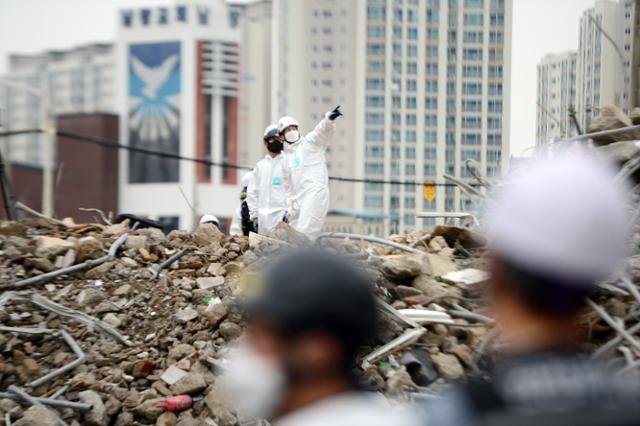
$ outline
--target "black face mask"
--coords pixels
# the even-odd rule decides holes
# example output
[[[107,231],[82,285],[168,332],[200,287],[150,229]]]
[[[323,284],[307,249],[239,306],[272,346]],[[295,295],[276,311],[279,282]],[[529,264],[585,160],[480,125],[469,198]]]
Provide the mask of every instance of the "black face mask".
[[[266,144],[268,151],[269,151],[273,153],[280,153],[283,149],[283,145],[282,141],[278,140],[273,140],[275,141],[269,142]]]

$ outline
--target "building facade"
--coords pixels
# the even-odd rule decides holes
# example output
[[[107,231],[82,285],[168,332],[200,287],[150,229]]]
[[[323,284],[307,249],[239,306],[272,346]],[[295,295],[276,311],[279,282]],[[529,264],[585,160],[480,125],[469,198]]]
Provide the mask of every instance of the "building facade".
[[[577,133],[576,127],[570,114],[575,109],[576,85],[576,72],[577,52],[565,52],[555,55],[549,54],[544,57],[537,66],[537,117],[536,140],[538,145],[547,143],[552,139],[572,136]]]
[[[115,56],[113,44],[90,44],[66,50],[47,51],[38,55],[14,54],[9,56],[8,73],[2,78],[17,84],[0,84],[0,107],[2,111],[1,126],[6,130],[16,130],[40,128],[42,123],[41,110],[45,101],[52,114],[105,113],[112,113],[116,111]],[[40,141],[42,135],[18,135],[3,139],[3,151],[7,161],[39,167],[42,163]],[[20,86],[27,85],[37,89],[41,94],[34,94]]]
[[[473,208],[455,188],[438,187],[434,200],[425,201],[422,182],[442,182],[445,173],[464,179],[470,177],[464,164],[467,159],[476,159],[488,175],[497,176],[508,156],[509,112],[510,105],[509,92],[512,0],[360,0],[345,2],[334,0],[274,0],[274,111],[299,117],[303,127],[308,129],[320,118],[322,113],[337,104],[343,104],[345,116],[329,156],[330,175],[364,177],[367,183],[332,182],[332,209],[352,209],[384,217],[385,232],[403,232],[433,223],[416,219],[416,213],[423,210],[440,211]],[[410,182],[403,184],[386,184],[379,181]]]
[[[134,151],[122,151],[120,157],[120,178],[119,205],[121,211],[151,217],[170,227],[192,229],[201,215],[207,213],[218,216],[225,227],[239,202],[238,169],[221,165],[238,163],[239,140],[238,136],[239,58],[240,31],[237,25],[237,17],[223,0],[211,2],[189,2],[163,7],[120,11],[116,47],[120,120],[120,140],[131,147],[166,152],[186,157],[206,159],[217,164],[211,165],[156,156]]]
[[[630,79],[626,74],[629,67],[623,68],[622,61],[626,62],[624,51],[620,51],[625,26],[624,21],[624,2],[619,2],[607,0],[597,0],[593,7],[585,11],[580,20],[580,27],[576,75],[576,109],[581,129],[588,129],[592,118],[599,114],[599,109],[605,105],[615,105],[622,108],[625,112],[628,111],[628,89],[622,81]]]
[[[472,159],[479,163],[482,171],[491,177],[498,176],[503,165],[502,159],[508,159],[510,54],[511,50],[511,16],[512,2],[508,0],[367,0],[363,31],[365,42],[360,46],[365,76],[360,89],[363,96],[362,121],[357,139],[362,141],[361,154],[364,165],[364,176],[370,179],[397,180],[409,182],[443,182],[443,173],[466,180],[470,176],[464,161]],[[421,186],[406,184],[383,185],[368,182],[363,188],[362,207],[368,211],[382,210],[389,219],[389,230],[403,232],[434,223],[426,218],[419,224],[415,216],[418,211],[444,211],[471,210],[475,207],[462,196],[457,188],[438,186],[434,200],[428,201]]]

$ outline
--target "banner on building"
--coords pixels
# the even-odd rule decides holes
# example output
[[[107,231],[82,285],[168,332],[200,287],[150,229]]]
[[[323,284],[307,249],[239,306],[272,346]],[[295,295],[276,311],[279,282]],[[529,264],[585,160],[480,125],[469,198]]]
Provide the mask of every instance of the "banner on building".
[[[130,146],[176,154],[180,154],[180,123],[181,67],[179,42],[133,44],[129,46],[128,57],[128,129]],[[129,182],[134,183],[175,182],[179,181],[179,160],[130,151],[129,158]]]

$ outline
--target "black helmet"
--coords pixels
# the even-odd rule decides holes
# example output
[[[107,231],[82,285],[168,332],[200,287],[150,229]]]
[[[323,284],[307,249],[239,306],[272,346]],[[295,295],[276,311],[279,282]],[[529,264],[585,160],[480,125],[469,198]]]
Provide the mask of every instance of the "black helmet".
[[[240,306],[250,318],[263,319],[275,324],[286,333],[294,334],[317,330],[327,331],[338,337],[343,344],[345,351],[351,356],[359,346],[373,339],[376,335],[377,313],[373,287],[364,271],[343,259],[323,251],[306,249],[286,253],[273,259],[262,276],[262,280],[255,283],[256,289],[252,297],[248,297]]]
[[[264,141],[267,141],[279,135],[278,129],[276,125],[270,125],[265,129],[264,133],[263,138]]]

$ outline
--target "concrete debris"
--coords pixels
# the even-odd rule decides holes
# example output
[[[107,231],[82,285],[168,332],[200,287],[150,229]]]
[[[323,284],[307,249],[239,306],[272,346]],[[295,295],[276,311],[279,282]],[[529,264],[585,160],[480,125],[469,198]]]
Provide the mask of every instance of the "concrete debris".
[[[269,256],[283,247],[311,243],[283,222],[267,236],[225,236],[212,224],[200,225],[193,234],[176,230],[165,236],[159,229],[130,230],[128,224],[63,226],[39,219],[0,223],[0,281],[6,285],[97,259],[113,254],[101,265],[74,270],[29,285],[28,290],[4,291],[0,296],[0,393],[12,386],[24,388],[32,381],[75,361],[74,350],[61,342],[59,329],[71,336],[85,355],[84,362],[27,391],[47,404],[48,410],[0,396],[0,417],[8,414],[13,424],[57,424],[55,412],[71,424],[102,425],[235,425],[239,422],[225,397],[216,365],[228,345],[242,335],[244,324],[234,302],[251,277],[261,270]],[[477,374],[482,363],[492,356],[491,327],[479,289],[488,276],[482,271],[483,243],[471,229],[439,225],[430,229],[383,239],[357,238],[347,233],[313,242],[329,250],[354,259],[368,271],[381,305],[380,336],[370,347],[360,349],[359,360],[367,384],[392,397],[434,390],[446,382]],[[619,338],[607,321],[599,321],[594,313],[587,315],[584,340],[586,350],[602,348],[601,355],[615,354],[619,345],[636,347],[628,342],[640,329],[634,329],[638,303],[629,289],[618,285],[615,295],[606,293],[594,300],[615,318],[625,318],[627,333]],[[192,407],[171,413],[162,407],[165,400],[182,395],[193,399]],[[640,282],[640,256],[636,256],[626,272],[633,286]],[[18,332],[25,329],[55,331],[51,333]],[[69,406],[52,404],[91,404]]]

